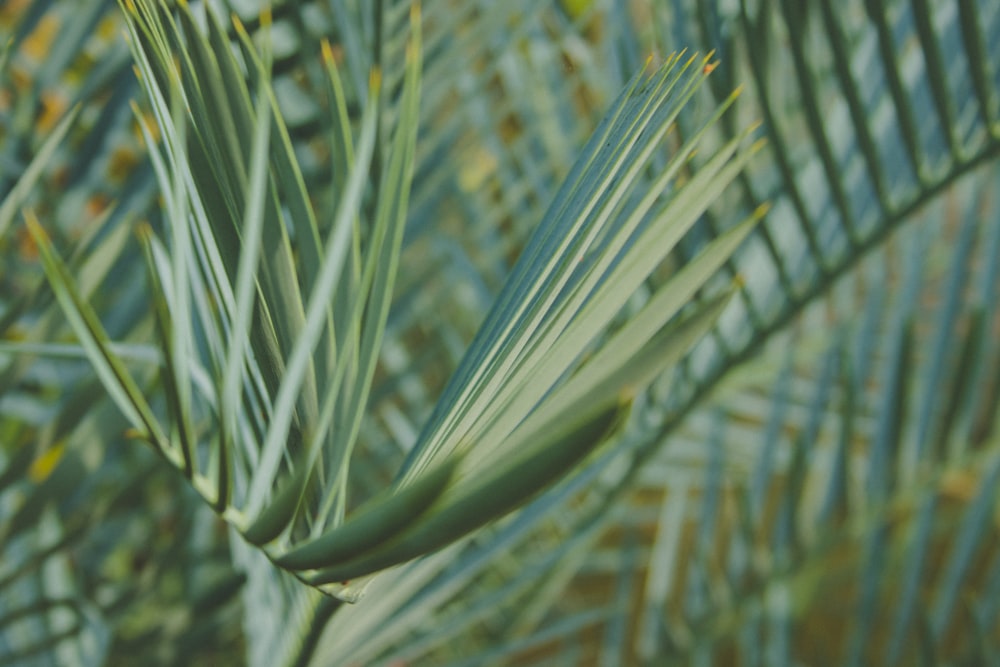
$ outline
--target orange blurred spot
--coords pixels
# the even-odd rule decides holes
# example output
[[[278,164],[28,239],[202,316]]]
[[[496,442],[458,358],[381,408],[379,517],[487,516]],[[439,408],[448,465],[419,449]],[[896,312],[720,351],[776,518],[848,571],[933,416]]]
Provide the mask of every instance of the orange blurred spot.
[[[321,43],[321,51],[323,59],[327,64],[329,66],[337,65],[343,61],[343,48],[339,44],[335,45],[331,45],[328,40],[324,39]]]
[[[703,75],[707,75],[714,71],[718,65],[718,63],[707,63],[703,68]]]
[[[29,232],[26,227],[19,227],[17,233],[17,237],[18,255],[24,260],[28,262],[33,262],[37,260],[39,256],[39,250],[34,238]]]
[[[97,194],[87,199],[85,206],[85,215],[91,218],[95,218],[101,214],[107,207],[109,203],[108,199],[105,195]]]
[[[6,0],[0,4],[0,25],[7,27],[11,27],[29,6],[31,0]]]
[[[42,61],[47,57],[53,43],[59,32],[60,22],[57,16],[53,13],[48,13],[40,19],[36,28],[23,43],[22,48],[23,53],[35,60]]]
[[[953,470],[945,473],[941,482],[941,494],[947,498],[961,502],[967,502],[971,501],[978,491],[980,481],[977,475],[970,471],[966,470]]]
[[[109,159],[108,176],[113,182],[120,183],[125,181],[140,162],[140,157],[136,151],[128,147],[118,147],[112,153]]]
[[[32,80],[29,74],[22,69],[13,67],[11,67],[9,73],[9,77],[15,91],[16,92],[23,92],[28,90],[31,86]]]
[[[50,131],[64,115],[68,107],[68,101],[64,95],[54,91],[43,91],[40,96],[42,106],[42,110],[37,122],[37,127],[39,131],[46,132]]]
[[[70,175],[70,171],[66,165],[61,165],[54,169],[50,178],[51,186],[57,188],[65,188],[69,181]]]

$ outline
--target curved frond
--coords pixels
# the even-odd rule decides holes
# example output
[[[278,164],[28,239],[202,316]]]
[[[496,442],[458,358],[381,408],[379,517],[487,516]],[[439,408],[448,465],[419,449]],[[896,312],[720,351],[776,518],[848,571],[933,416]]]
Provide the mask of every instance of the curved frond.
[[[0,531],[0,662],[91,664],[129,660],[218,664],[729,664],[984,662],[995,652],[1000,570],[995,555],[998,391],[996,158],[1000,151],[1000,12],[986,0],[486,1],[471,0],[98,2],[39,1],[0,10]],[[750,143],[746,129],[760,122],[764,145]]]

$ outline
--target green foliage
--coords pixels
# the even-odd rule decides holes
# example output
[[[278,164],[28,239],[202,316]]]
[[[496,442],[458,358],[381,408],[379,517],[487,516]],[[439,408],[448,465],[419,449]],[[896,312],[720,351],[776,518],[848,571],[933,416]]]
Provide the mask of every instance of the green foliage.
[[[712,2],[353,2],[221,3],[31,1],[0,10],[0,31],[10,37],[0,67],[0,505],[0,664],[601,664],[982,663],[997,650],[1000,579],[996,534],[1000,460],[996,422],[1000,352],[996,339],[1000,232],[995,195],[1000,141],[998,12],[988,1]]]

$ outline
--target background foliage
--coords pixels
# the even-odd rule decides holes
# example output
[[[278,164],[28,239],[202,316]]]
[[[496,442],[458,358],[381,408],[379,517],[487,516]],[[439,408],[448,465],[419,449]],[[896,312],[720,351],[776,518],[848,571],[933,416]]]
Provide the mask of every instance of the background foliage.
[[[147,270],[133,232],[141,219],[160,226],[157,182],[129,103],[141,98],[118,5],[98,0],[75,2],[5,2],[0,27],[9,39],[0,86],[0,331],[0,543],[0,663],[13,664],[296,664],[662,664],[912,663],[983,664],[997,651],[1000,574],[997,546],[998,441],[994,423],[1000,374],[997,302],[1000,9],[985,0],[750,2],[423,2],[419,133],[398,278],[351,471],[353,495],[369,498],[391,481],[525,245],[597,122],[650,53],[715,49],[718,66],[677,120],[677,138],[691,136],[739,84],[743,94],[708,135],[691,172],[756,119],[768,141],[628,305],[632,313],[708,242],[770,201],[771,211],[705,292],[737,284],[737,294],[708,338],[635,400],[629,429],[548,492],[471,540],[374,579],[362,603],[344,606],[281,574],[224,526],[185,480],[126,434],[128,425],[104,395],[43,278],[37,247],[19,215],[30,204],[144,390],[156,385]],[[321,211],[334,199],[320,40],[330,40],[352,126],[362,123],[372,64],[381,63],[390,102],[402,78],[410,4],[332,1],[276,4],[273,10],[273,86],[309,192]],[[260,30],[257,6],[245,1],[232,6],[250,33]],[[644,178],[652,180],[669,159],[657,151]],[[28,164],[54,150],[36,183]]]

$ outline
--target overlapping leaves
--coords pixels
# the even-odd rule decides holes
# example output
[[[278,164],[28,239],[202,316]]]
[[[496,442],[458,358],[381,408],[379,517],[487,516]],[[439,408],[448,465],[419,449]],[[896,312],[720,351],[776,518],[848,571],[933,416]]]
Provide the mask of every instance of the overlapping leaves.
[[[237,23],[238,54],[210,11],[205,36],[186,5],[173,17],[161,3],[126,3],[132,46],[158,127],[143,126],[164,199],[164,241],[143,233],[162,359],[161,375],[166,418],[148,401],[36,221],[28,216],[54,290],[112,399],[141,437],[190,478],[196,489],[251,542],[263,547],[273,562],[338,595],[354,596],[342,583],[437,549],[519,505],[567,471],[614,430],[621,403],[675,360],[713,323],[728,301],[723,295],[688,313],[680,312],[748,232],[762,210],[711,246],[598,348],[594,347],[620,310],[625,297],[636,290],[741,168],[751,152],[742,133],[716,151],[681,189],[674,182],[725,105],[682,145],[642,192],[635,190],[682,108],[711,69],[703,58],[673,56],[659,71],[638,74],[623,92],[571,172],[442,400],[398,483],[346,517],[349,469],[392,293],[406,210],[416,131],[420,38],[416,14],[405,80],[388,145],[378,145],[386,109],[379,70],[373,71],[358,133],[350,125],[333,55],[325,57],[342,172],[335,185],[336,215],[329,223],[317,219],[268,78],[269,49],[256,44]],[[371,167],[384,150],[384,169]]]

